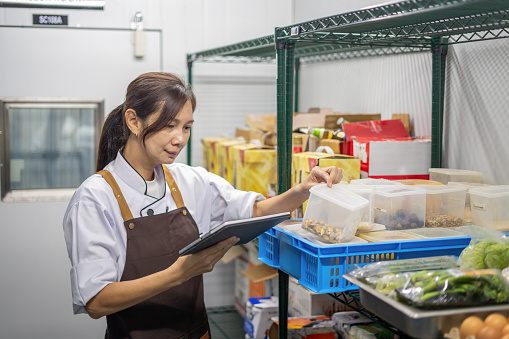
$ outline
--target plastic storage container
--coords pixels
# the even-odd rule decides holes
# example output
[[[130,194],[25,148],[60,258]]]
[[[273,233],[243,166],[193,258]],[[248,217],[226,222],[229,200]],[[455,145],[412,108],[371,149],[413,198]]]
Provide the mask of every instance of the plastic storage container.
[[[385,225],[387,230],[397,230],[410,229],[424,227],[426,207],[426,192],[424,189],[414,186],[400,185],[402,186],[377,186],[375,191],[374,210],[374,222]]]
[[[370,242],[386,242],[397,241],[412,240],[421,239],[422,237],[418,235],[406,232],[400,231],[382,231],[378,232],[361,233],[359,237]]]
[[[465,201],[465,205],[464,222],[468,223],[472,222],[472,216],[470,198],[470,189],[474,188],[492,186],[488,184],[475,183],[465,182],[449,182],[448,185],[451,186],[463,187],[467,189]]]
[[[364,198],[369,201],[369,205],[362,216],[361,215],[361,220],[359,226],[361,232],[363,228],[371,229],[374,223],[374,216],[373,209],[374,199],[375,187],[370,185],[357,185],[348,184],[339,186],[344,189],[354,193]]]
[[[466,235],[465,234],[459,231],[448,228],[423,228],[419,229],[413,229],[402,231],[401,232],[411,233],[420,236],[424,238],[436,238],[459,237],[463,237]]]
[[[423,185],[418,187],[426,190],[426,206],[425,227],[431,228],[444,227],[456,227],[463,226],[464,210],[466,195],[466,188],[457,186],[441,185]]]
[[[321,184],[310,188],[310,195],[305,213],[303,218],[302,227],[318,235],[326,241],[334,243],[345,242],[349,241],[354,237],[362,217],[366,212],[369,207],[369,201],[354,193],[335,185],[331,188],[325,184]]]
[[[468,182],[481,183],[482,177],[482,173],[474,171],[466,170],[455,169],[433,168],[429,169],[430,176],[430,180],[435,181],[441,182],[443,184],[447,184],[452,181],[457,182]]]
[[[355,179],[350,181],[350,184],[359,185],[372,185],[376,186],[381,185],[403,185],[399,182],[381,178],[382,179],[372,178],[364,178],[362,179]]]
[[[470,196],[472,216],[472,223],[475,225],[482,226],[501,231],[505,231],[509,230],[509,185],[497,185],[493,186],[481,187],[470,189]]]
[[[394,181],[401,183],[405,185],[442,185],[442,183],[437,181],[428,180],[420,179],[403,179]]]

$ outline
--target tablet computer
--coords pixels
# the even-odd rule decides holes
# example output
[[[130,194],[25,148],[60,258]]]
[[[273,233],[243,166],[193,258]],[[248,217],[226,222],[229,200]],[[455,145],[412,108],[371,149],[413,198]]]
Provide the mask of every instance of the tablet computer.
[[[284,212],[270,215],[224,222],[224,223],[205,234],[179,251],[179,255],[186,255],[195,253],[233,236],[237,236],[240,240],[236,245],[247,243],[266,231],[285,220],[290,218],[290,212]]]

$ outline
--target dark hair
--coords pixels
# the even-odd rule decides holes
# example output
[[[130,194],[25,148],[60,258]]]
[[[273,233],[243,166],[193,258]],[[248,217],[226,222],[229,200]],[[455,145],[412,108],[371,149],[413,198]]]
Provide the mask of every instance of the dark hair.
[[[142,121],[146,121],[149,116],[162,110],[162,113],[156,121],[146,128],[145,128],[140,136],[143,143],[148,135],[155,133],[161,130],[170,123],[181,110],[187,101],[191,101],[193,113],[196,107],[196,98],[190,87],[186,86],[182,80],[174,74],[161,72],[149,72],[141,75],[131,82],[127,88],[125,102],[114,109],[107,118],[103,126],[99,143],[96,169],[98,171],[102,169],[110,162],[115,159],[119,150],[124,147],[131,133],[125,121],[125,111],[128,109],[133,109]]]

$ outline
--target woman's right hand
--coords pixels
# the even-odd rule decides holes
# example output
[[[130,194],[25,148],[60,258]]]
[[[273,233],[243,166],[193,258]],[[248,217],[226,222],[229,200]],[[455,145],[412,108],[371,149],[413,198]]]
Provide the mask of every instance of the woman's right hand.
[[[171,266],[180,272],[181,284],[195,276],[206,273],[211,272],[216,264],[225,254],[233,246],[240,240],[238,237],[231,237],[196,253],[179,257],[176,262]]]

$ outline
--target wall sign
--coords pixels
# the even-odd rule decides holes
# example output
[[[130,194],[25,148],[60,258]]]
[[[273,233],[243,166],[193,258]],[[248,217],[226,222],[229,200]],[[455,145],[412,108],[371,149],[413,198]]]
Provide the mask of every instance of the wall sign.
[[[54,15],[46,14],[42,15],[38,14],[33,14],[33,25],[41,25],[62,26],[67,26],[68,24],[68,16],[66,15]]]
[[[0,7],[13,7],[36,8],[55,8],[78,9],[104,9],[105,0],[0,0]]]

